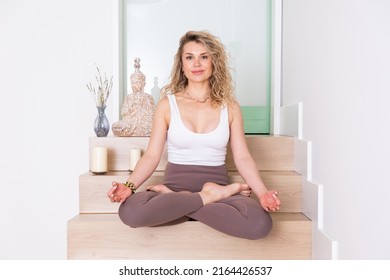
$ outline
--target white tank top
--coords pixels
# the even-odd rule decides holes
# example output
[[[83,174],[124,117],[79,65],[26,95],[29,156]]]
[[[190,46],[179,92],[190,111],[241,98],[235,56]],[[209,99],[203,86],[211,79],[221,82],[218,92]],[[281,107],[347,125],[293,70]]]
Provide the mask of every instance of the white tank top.
[[[187,128],[182,121],[176,99],[175,95],[167,95],[169,100],[171,117],[167,137],[167,143],[168,161],[175,164],[194,165],[219,166],[225,164],[226,152],[230,134],[229,132],[228,111],[226,105],[221,108],[220,120],[218,125],[213,131],[206,133],[195,133]]]

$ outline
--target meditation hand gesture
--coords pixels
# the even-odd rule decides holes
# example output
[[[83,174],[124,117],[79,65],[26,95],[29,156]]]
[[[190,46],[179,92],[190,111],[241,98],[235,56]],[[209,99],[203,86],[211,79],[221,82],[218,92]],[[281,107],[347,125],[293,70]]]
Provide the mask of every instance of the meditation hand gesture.
[[[111,202],[117,202],[121,203],[125,201],[132,193],[132,190],[126,186],[122,183],[114,182],[112,182],[112,187],[107,194]]]
[[[260,203],[264,209],[264,210],[269,211],[275,211],[279,210],[281,203],[279,197],[278,199],[278,195],[277,191],[271,190],[273,191],[267,191],[267,192],[262,194],[259,199]]]

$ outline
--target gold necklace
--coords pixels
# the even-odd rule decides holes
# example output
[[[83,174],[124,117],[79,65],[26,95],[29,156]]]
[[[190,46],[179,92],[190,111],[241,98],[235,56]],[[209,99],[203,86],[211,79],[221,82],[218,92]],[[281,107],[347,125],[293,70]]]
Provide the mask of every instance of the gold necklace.
[[[199,103],[205,103],[210,97],[210,95],[209,95],[205,98],[203,100],[199,100],[191,96],[189,92],[187,92],[187,94],[189,98],[190,99]]]

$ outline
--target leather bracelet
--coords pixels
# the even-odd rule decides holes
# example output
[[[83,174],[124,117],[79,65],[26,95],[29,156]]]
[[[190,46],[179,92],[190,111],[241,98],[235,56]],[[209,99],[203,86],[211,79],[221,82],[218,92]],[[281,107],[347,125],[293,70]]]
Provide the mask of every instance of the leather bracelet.
[[[133,195],[136,191],[136,189],[134,185],[134,184],[128,181],[127,181],[123,184],[126,186],[131,189]]]

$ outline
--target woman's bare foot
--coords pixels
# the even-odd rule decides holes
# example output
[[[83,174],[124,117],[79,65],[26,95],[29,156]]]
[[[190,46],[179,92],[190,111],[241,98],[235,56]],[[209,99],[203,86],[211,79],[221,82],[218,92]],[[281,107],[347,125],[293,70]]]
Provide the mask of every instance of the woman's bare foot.
[[[152,185],[146,188],[148,191],[152,191],[160,193],[169,193],[174,191],[171,190],[166,186],[162,184],[157,184],[159,185]]]
[[[239,193],[240,194],[245,196],[250,197],[252,193],[251,189],[247,189],[249,190],[244,190]]]
[[[246,184],[238,183],[234,183],[226,186],[222,186],[214,183],[209,182],[205,184],[204,185],[202,189],[199,193],[202,199],[204,205],[218,201],[231,196],[238,193],[249,190],[250,189],[248,185]]]

